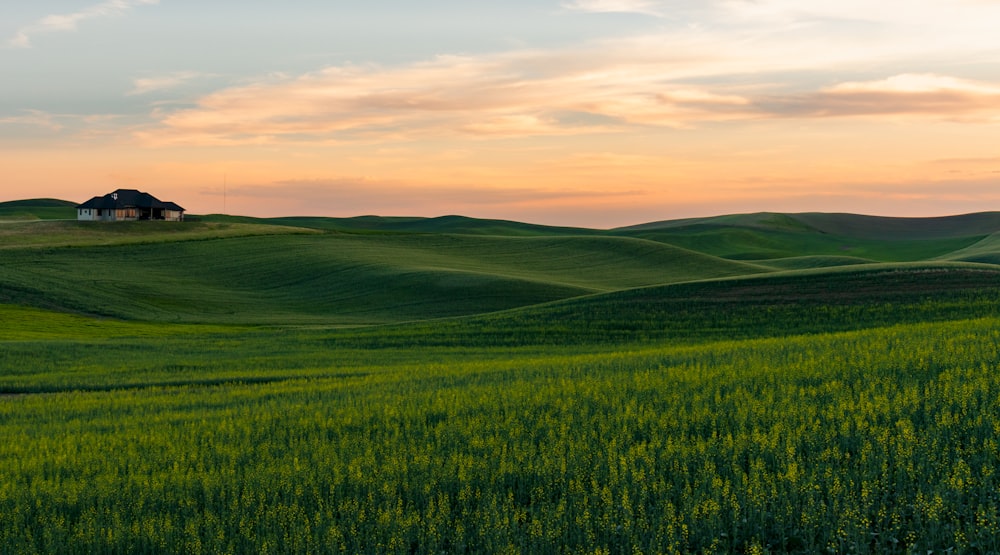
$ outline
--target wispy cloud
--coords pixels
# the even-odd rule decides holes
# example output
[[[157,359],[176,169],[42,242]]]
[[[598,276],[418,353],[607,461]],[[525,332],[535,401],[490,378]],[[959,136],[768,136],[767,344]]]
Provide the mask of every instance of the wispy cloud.
[[[663,15],[658,8],[658,2],[643,0],[574,0],[561,3],[563,8],[573,11],[578,11],[592,13],[635,13],[659,17]]]
[[[130,95],[142,95],[157,91],[172,89],[182,85],[187,82],[205,76],[201,72],[183,71],[156,76],[139,78],[134,79],[132,89],[125,94]]]
[[[263,200],[280,207],[284,214],[315,213],[316,206],[332,206],[341,215],[376,214],[428,214],[441,215],[449,213],[501,214],[505,211],[542,205],[589,204],[601,204],[606,207],[609,202],[646,196],[649,192],[640,190],[588,191],[575,189],[569,190],[531,186],[494,188],[478,186],[439,185],[426,183],[418,184],[401,180],[360,177],[299,180],[288,180],[257,184],[231,184],[226,194],[231,199]],[[205,196],[223,195],[221,190],[204,191]]]
[[[159,127],[141,132],[138,136],[147,144],[261,144],[281,142],[364,141],[404,140],[429,136],[516,137],[619,132],[630,128],[656,126],[682,128],[709,122],[795,117],[799,118],[913,116],[952,120],[992,119],[1000,116],[1000,85],[933,74],[901,74],[880,80],[847,82],[809,92],[784,93],[773,90],[691,83],[689,60],[665,60],[659,65],[620,53],[595,59],[587,68],[561,64],[548,55],[524,54],[486,58],[446,57],[416,65],[394,68],[355,66],[330,68],[298,78],[264,82],[252,86],[224,89],[200,99],[197,107],[162,114]],[[705,60],[705,66],[719,65],[722,70],[733,60]]]
[[[689,122],[731,117],[749,103],[737,94],[714,92],[692,84],[671,84],[671,78],[686,74],[697,58],[686,55],[642,60],[629,49],[615,53],[594,53],[588,62],[564,52],[519,52],[481,57],[448,56],[403,67],[355,66],[333,67],[292,79],[269,80],[254,85],[221,90],[200,99],[196,108],[162,114],[159,128],[146,131],[139,136],[148,143],[244,144],[289,141],[403,139],[424,136],[458,136],[505,137],[613,132],[630,125],[684,126]]]
[[[52,131],[59,131],[63,129],[63,125],[59,121],[59,116],[43,111],[30,109],[25,111],[20,115],[0,118],[0,125],[9,125],[26,126],[46,129]]]
[[[72,140],[87,139],[99,137],[117,137],[121,135],[123,126],[127,118],[113,114],[87,114],[55,113],[33,109],[26,109],[19,114],[0,118],[0,128],[7,127],[19,128],[15,136],[20,140],[25,135],[34,135],[43,134],[49,137],[60,136]]]
[[[777,116],[802,117],[925,117],[950,120],[1000,120],[1000,84],[987,83],[934,74],[900,74],[880,80],[842,83],[814,93],[762,100],[760,104],[762,112]]]
[[[650,127],[688,128],[709,122],[788,118],[908,116],[981,122],[1000,116],[999,83],[933,73],[900,73],[897,67],[927,67],[932,59],[941,67],[953,67],[956,60],[987,60],[1000,55],[1000,43],[994,30],[981,22],[1000,19],[999,2],[931,3],[910,9],[904,0],[887,0],[876,9],[863,10],[861,0],[846,0],[842,3],[783,0],[714,0],[705,3],[715,25],[676,27],[654,34],[599,40],[565,49],[513,51],[475,56],[445,56],[401,66],[341,65],[298,76],[262,79],[254,84],[223,89],[197,99],[196,107],[155,113],[157,124],[137,134],[148,145],[380,142],[430,137],[501,137],[554,136],[617,132]],[[577,11],[659,12],[669,5],[683,12],[697,9],[692,2],[655,2],[644,0],[567,0],[562,6]],[[167,80],[137,84],[133,94],[173,82]],[[927,22],[935,22],[936,41],[927,41]],[[840,83],[816,82],[820,75],[838,75]]]
[[[7,46],[14,48],[30,48],[32,44],[32,37],[38,34],[65,31],[71,31],[76,29],[80,23],[86,20],[118,15],[125,13],[136,6],[157,4],[160,0],[107,0],[107,1],[70,13],[48,15],[32,23],[17,30],[13,36],[7,40]]]

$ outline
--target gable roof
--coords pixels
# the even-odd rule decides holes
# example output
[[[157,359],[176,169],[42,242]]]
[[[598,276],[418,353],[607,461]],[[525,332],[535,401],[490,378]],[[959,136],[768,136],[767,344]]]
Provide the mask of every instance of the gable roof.
[[[80,209],[118,209],[135,207],[142,208],[157,208],[178,211],[185,211],[182,207],[172,202],[164,202],[147,193],[132,189],[120,189],[100,197],[95,197],[76,207]]]

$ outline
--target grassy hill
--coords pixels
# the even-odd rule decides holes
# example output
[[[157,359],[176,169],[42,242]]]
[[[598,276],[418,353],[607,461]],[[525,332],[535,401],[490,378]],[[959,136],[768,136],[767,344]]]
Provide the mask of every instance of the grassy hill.
[[[424,217],[399,217],[365,216],[346,218],[320,217],[288,217],[266,218],[239,217],[220,215],[210,215],[199,218],[205,221],[256,223],[292,226],[333,231],[342,231],[388,233],[435,233],[512,236],[555,236],[604,235],[605,231],[583,228],[548,226],[505,220],[479,219],[453,215],[428,218]]]
[[[904,217],[885,217],[850,214],[824,213],[806,213],[788,215],[797,221],[819,232],[853,238],[884,241],[915,240],[933,240],[987,235],[1000,230],[1000,212],[984,212],[970,214],[939,217],[910,218]]]
[[[874,264],[862,266],[782,272],[745,277],[711,279],[628,289],[572,298],[490,314],[459,319],[355,331],[343,338],[343,344],[368,348],[407,345],[518,347],[537,346],[638,345],[661,342],[684,344],[729,340],[767,338],[874,328],[913,323],[1000,317],[1000,267],[991,264],[941,263]]]
[[[796,213],[788,214],[761,212],[762,213],[740,214],[653,222],[620,228],[619,231],[655,231],[708,227],[721,227],[812,232],[860,239],[887,240],[939,239],[984,235],[1000,230],[1000,212],[986,212],[940,217],[888,217],[841,213]]]
[[[1000,264],[1000,233],[993,233],[966,247],[951,252],[940,257],[941,259],[975,262],[980,262],[994,264]]]
[[[55,199],[28,199],[14,201],[0,202],[0,221],[25,220],[76,219],[75,207],[78,203]]]
[[[136,243],[68,248],[30,248],[10,249],[0,270],[0,301],[136,320],[250,323],[377,323],[476,314],[599,292],[677,281],[762,272],[767,269],[721,259],[654,242],[618,237],[505,237],[450,235],[287,234],[250,237],[206,238],[212,233],[257,234],[272,227],[201,223],[169,240],[164,231],[169,224],[146,227],[128,236]],[[118,225],[95,227],[108,233]],[[273,228],[277,234],[294,228]]]
[[[837,262],[832,257],[850,257],[840,262],[852,263],[852,259],[889,262],[915,261],[946,256],[950,253],[973,245],[992,233],[1000,230],[1000,213],[986,213],[934,218],[895,218],[840,214],[786,214],[760,213],[658,222],[617,229],[615,233],[668,243],[726,258],[744,260],[765,260],[809,256],[825,256],[823,263]]]
[[[293,234],[316,234],[317,230],[295,227],[239,223],[187,222],[182,223],[155,221],[102,223],[93,222],[33,220],[4,222],[0,227],[0,250],[50,248],[75,246],[79,247],[125,245],[152,243],[165,243],[236,237]]]
[[[940,218],[883,218],[845,214],[784,214],[760,213],[652,223],[609,231],[563,228],[450,216],[438,218],[247,218],[207,215],[185,223],[159,222],[96,223],[69,221],[9,221],[0,226],[0,251],[6,251],[0,274],[0,302],[129,320],[204,323],[361,325],[476,315],[574,298],[652,286],[719,278],[797,272],[812,276],[844,267],[910,262],[973,262],[990,264],[1000,261],[1000,239],[990,231],[1000,225],[1000,212]],[[9,210],[65,209],[72,204],[60,201],[23,201],[0,205]]]

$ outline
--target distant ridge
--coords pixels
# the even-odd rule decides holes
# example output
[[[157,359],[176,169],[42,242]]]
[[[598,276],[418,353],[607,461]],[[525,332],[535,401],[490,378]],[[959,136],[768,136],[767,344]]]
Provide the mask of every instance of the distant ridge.
[[[450,215],[435,217],[393,217],[370,215],[343,218],[335,217],[313,217],[307,216],[264,218],[246,218],[234,216],[211,215],[202,218],[209,221],[240,221],[246,223],[270,223],[289,226],[296,226],[331,231],[363,231],[397,233],[443,233],[477,235],[524,236],[581,235],[591,235],[608,233],[602,230],[572,227],[551,226],[496,219],[480,219],[457,215]]]
[[[612,233],[659,241],[733,260],[777,260],[794,257],[798,260],[776,263],[777,267],[811,267],[859,263],[863,260],[871,261],[898,262],[945,258],[951,253],[969,248],[1000,230],[1000,212],[985,212],[951,216],[918,218],[873,216],[841,213],[801,213],[787,214],[763,212],[655,222],[615,229]],[[984,253],[977,251],[973,256],[982,257]],[[801,257],[823,257],[809,260]]]
[[[612,231],[621,232],[663,230],[674,230],[682,228],[709,227],[738,227],[821,232],[856,238],[880,239],[885,240],[947,238],[989,234],[1000,231],[1000,212],[993,211],[957,215],[933,217],[895,217],[864,215],[848,213],[826,213],[814,212],[785,214],[766,212],[658,221],[617,228]]]
[[[791,214],[790,216],[821,232],[860,238],[895,240],[908,239],[931,239],[961,237],[973,235],[986,235],[1000,231],[1000,213],[996,211],[937,217],[889,217],[836,213],[813,213]]]
[[[802,228],[807,226],[795,218],[796,214],[788,214],[768,212],[735,214],[656,221],[616,228],[611,231],[620,232],[643,231],[685,228],[700,226],[710,226],[774,228]]]
[[[485,219],[456,215],[432,217],[382,216],[372,215],[345,217],[298,216],[263,218],[214,214],[193,217],[202,221],[280,225],[328,231],[391,233],[438,233],[472,235],[519,236],[627,236],[659,241],[728,258],[757,259],[803,256],[803,249],[813,255],[841,256],[867,258],[872,254],[862,247],[866,241],[889,242],[938,241],[950,251],[965,248],[1000,230],[1000,210],[956,215],[929,217],[895,217],[842,213],[805,212],[801,213],[762,212],[656,221],[609,229],[603,229],[535,224],[503,219]],[[0,219],[73,219],[76,202],[50,198],[0,201]],[[921,257],[933,255],[928,251],[921,251]]]
[[[75,207],[77,203],[58,199],[46,198],[0,202],[0,220],[13,221],[72,219],[76,217]]]
[[[18,207],[75,207],[78,203],[64,200],[49,198],[41,198],[37,199],[31,199],[19,200],[0,202],[0,208],[11,207],[9,208]]]

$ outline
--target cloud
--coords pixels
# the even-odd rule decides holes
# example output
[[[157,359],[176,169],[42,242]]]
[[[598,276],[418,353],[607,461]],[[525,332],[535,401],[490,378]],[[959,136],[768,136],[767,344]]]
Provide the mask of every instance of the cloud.
[[[12,37],[7,41],[7,45],[12,48],[30,48],[31,46],[30,38],[27,31],[22,29],[20,30]]]
[[[930,162],[931,164],[940,165],[946,165],[989,166],[1000,168],[1000,157],[959,157],[955,158],[944,158],[932,160]]]
[[[692,121],[710,121],[735,116],[749,101],[736,94],[714,92],[693,84],[672,84],[670,78],[685,74],[694,61],[688,55],[651,59],[636,58],[630,48],[614,54],[594,51],[589,63],[564,52],[518,52],[481,57],[445,56],[402,67],[360,66],[336,66],[295,78],[270,79],[253,85],[224,89],[201,98],[193,108],[159,114],[160,126],[138,134],[147,144],[255,144],[282,141],[322,141],[399,140],[430,136],[513,137],[615,132],[632,125],[661,125],[681,127]]]
[[[32,44],[32,36],[42,33],[69,31],[75,30],[82,21],[104,17],[120,15],[137,6],[157,4],[160,0],[107,0],[107,1],[85,8],[79,11],[65,14],[56,14],[48,15],[18,30],[13,37],[7,40],[7,46],[13,48],[30,48]]]
[[[50,146],[53,140],[67,140],[77,145],[96,139],[103,140],[116,139],[121,136],[123,127],[129,125],[125,117],[113,114],[86,114],[54,113],[40,110],[28,109],[19,114],[0,118],[0,142],[7,146],[21,147],[27,145],[29,138],[38,139],[43,137]]]
[[[238,203],[241,199],[258,205],[263,201],[278,214],[288,215],[293,213],[316,214],[317,207],[333,207],[333,213],[344,216],[364,214],[425,215],[440,215],[452,213],[500,215],[505,212],[529,210],[544,206],[573,206],[598,205],[607,207],[609,202],[646,196],[647,192],[638,190],[591,191],[520,187],[506,187],[500,188],[452,185],[416,184],[398,180],[361,177],[338,178],[279,181],[261,184],[230,184],[225,194],[231,200]],[[220,190],[210,190],[204,195],[219,196],[224,193]]]
[[[204,74],[188,71],[184,71],[151,77],[137,78],[133,81],[133,88],[125,94],[130,95],[142,95],[157,91],[165,90],[175,88],[191,80],[204,76]]]
[[[1000,117],[1000,85],[933,74],[901,74],[878,80],[845,82],[810,92],[782,93],[708,83],[691,83],[688,59],[645,60],[623,53],[595,56],[590,67],[558,62],[559,55],[528,53],[479,58],[451,56],[403,67],[355,66],[334,67],[306,75],[221,90],[200,99],[195,107],[160,114],[160,125],[136,134],[147,145],[193,144],[210,145],[267,144],[286,142],[328,143],[397,141],[431,137],[491,138],[616,133],[642,127],[685,128],[711,122],[790,118],[873,117],[915,117],[985,122]],[[175,83],[172,78],[154,84]]]
[[[930,3],[912,7],[902,0],[891,0],[867,10],[861,0],[802,2],[790,0],[730,0],[659,2],[640,0],[567,0],[562,6],[578,11],[655,11],[704,16],[706,24],[669,26],[656,33],[598,40],[561,49],[509,51],[475,56],[442,56],[407,65],[387,66],[372,64],[339,65],[296,76],[267,77],[251,84],[221,89],[197,99],[192,107],[154,112],[155,123],[135,135],[145,145],[224,145],[294,143],[394,142],[433,137],[478,139],[615,133],[653,127],[687,129],[708,123],[790,118],[873,117],[911,117],[987,122],[996,116],[996,84],[940,73],[945,67],[974,72],[964,61],[977,60],[984,65],[1000,56],[1000,38],[985,22],[1000,19],[1000,3]],[[165,83],[136,83],[134,94]],[[817,82],[822,75],[839,75],[839,84]],[[929,68],[923,72],[901,73],[900,67]]]
[[[59,116],[46,112],[38,110],[25,110],[23,115],[0,118],[0,125],[10,125],[27,126],[45,129],[52,131],[59,131],[63,129],[63,125],[58,121]]]
[[[772,183],[761,183],[754,187],[720,187],[699,195],[679,195],[654,186],[595,190],[566,189],[526,186],[504,188],[414,183],[404,180],[356,177],[322,179],[286,180],[255,184],[228,184],[229,207],[242,206],[260,216],[319,215],[347,217],[368,214],[403,216],[437,216],[448,214],[542,222],[555,225],[582,225],[592,227],[612,227],[670,218],[775,210],[788,212],[835,211],[889,215],[936,215],[977,211],[986,202],[1000,200],[995,180],[987,178],[893,182],[867,181],[848,182],[804,191],[794,186],[777,187]],[[220,209],[221,189],[203,190],[204,204]]]
[[[860,82],[847,82],[813,93],[764,100],[760,104],[762,112],[785,117],[851,117],[855,116],[878,117],[926,117],[945,120],[990,121],[1000,119],[1000,85],[933,74],[899,74],[885,79]]]
[[[561,7],[573,11],[578,11],[592,13],[636,13],[658,17],[662,17],[662,12],[657,9],[657,2],[642,0],[575,0],[571,2],[564,2]]]

